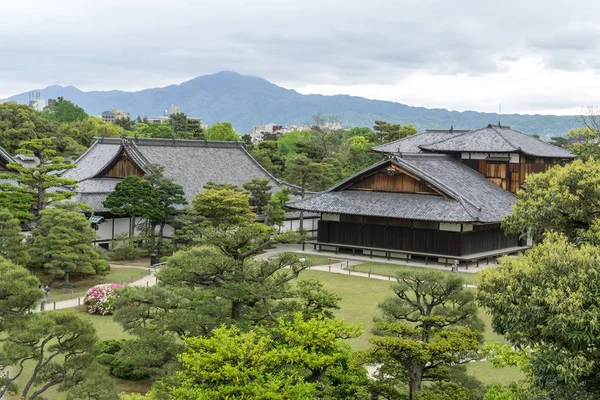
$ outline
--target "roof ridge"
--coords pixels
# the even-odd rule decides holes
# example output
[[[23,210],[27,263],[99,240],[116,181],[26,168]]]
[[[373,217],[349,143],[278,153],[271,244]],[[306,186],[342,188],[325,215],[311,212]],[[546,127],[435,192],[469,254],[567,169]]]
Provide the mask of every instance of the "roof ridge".
[[[482,129],[478,129],[476,130],[472,130],[464,131],[454,136],[440,140],[435,142],[429,143],[423,145],[419,145],[418,147],[423,150],[427,149],[428,146],[435,145],[451,140],[461,137],[470,133],[476,132]]]
[[[148,172],[146,166],[152,164],[148,160],[139,149],[136,144],[136,143],[131,140],[127,138],[123,138],[123,144],[124,150],[130,152],[129,156],[133,158],[133,159],[138,158],[137,163],[139,168],[143,170],[144,172]]]
[[[538,141],[545,145],[558,149],[562,150],[566,150],[568,151],[570,150],[564,148],[545,141],[539,138],[529,134],[523,132],[517,129],[509,128],[512,131],[527,136],[527,137]],[[526,152],[521,149],[525,154],[530,154]]]
[[[508,145],[512,147],[516,150],[518,150],[522,151],[521,147],[516,146],[503,135],[503,133],[498,130],[497,130],[495,126],[490,124],[490,125],[487,126],[490,128],[500,136]]]

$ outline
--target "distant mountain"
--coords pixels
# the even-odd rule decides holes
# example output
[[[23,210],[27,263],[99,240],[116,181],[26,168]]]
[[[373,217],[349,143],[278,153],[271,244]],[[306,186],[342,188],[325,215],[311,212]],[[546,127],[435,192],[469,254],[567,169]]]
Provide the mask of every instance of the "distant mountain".
[[[89,114],[98,115],[112,108],[119,108],[130,112],[132,117],[161,115],[172,104],[178,105],[181,111],[192,117],[202,117],[205,123],[210,124],[221,121],[230,121],[239,133],[249,132],[253,125],[261,125],[272,122],[282,124],[298,124],[311,121],[311,116],[317,113],[338,115],[344,126],[372,126],[375,119],[384,120],[392,123],[413,124],[418,130],[429,129],[447,129],[452,125],[457,129],[479,128],[491,123],[498,123],[498,116],[494,113],[483,113],[472,111],[461,112],[410,106],[389,101],[371,100],[355,96],[343,95],[326,96],[322,95],[303,95],[293,90],[283,88],[257,77],[245,76],[232,72],[221,72],[210,75],[201,76],[180,84],[131,92],[117,91],[82,91],[73,86],[51,86],[41,90],[45,99],[63,97],[83,107]],[[580,125],[575,117],[567,116],[503,114],[500,122],[524,132],[548,137],[562,134]],[[22,93],[4,100],[28,104],[28,93]]]

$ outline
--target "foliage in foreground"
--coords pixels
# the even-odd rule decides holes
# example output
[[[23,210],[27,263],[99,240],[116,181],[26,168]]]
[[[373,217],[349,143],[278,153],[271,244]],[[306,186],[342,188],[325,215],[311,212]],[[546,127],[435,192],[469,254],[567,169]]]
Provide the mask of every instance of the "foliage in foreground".
[[[557,233],[548,233],[541,244],[535,246],[526,254],[522,254],[515,258],[502,258],[498,269],[491,269],[484,272],[478,285],[478,299],[492,314],[492,324],[495,331],[504,335],[513,346],[528,349],[525,370],[534,386],[551,398],[575,398],[579,399],[596,398],[600,395],[600,358],[596,350],[599,345],[600,329],[600,248],[586,244],[579,247],[569,241],[564,235]]]
[[[397,297],[388,299],[379,306],[383,313],[383,318],[376,321],[375,336],[369,340],[374,346],[365,353],[366,360],[380,365],[376,374],[377,390],[387,399],[401,398],[406,395],[408,399],[435,398],[431,392],[445,386],[444,391],[450,390],[451,367],[479,359],[479,351],[482,335],[483,324],[478,318],[474,295],[464,289],[462,278],[454,275],[425,270],[407,270],[397,274],[397,284],[392,288]],[[465,388],[457,387],[452,389],[457,398],[462,398]],[[437,385],[423,387],[423,381],[433,382]]]

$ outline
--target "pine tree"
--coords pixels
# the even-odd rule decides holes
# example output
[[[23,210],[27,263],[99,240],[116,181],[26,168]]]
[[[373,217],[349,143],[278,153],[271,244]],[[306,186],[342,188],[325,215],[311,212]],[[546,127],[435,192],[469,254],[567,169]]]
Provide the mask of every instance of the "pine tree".
[[[13,217],[13,215],[6,209],[0,209],[0,254],[6,258],[11,260],[16,263],[22,265],[26,263],[26,251],[24,243],[24,237],[21,233],[21,228],[18,219]]]
[[[101,258],[92,245],[97,233],[92,229],[88,220],[83,213],[70,210],[65,207],[58,207],[42,211],[40,220],[32,232],[28,254],[30,258],[28,265],[32,268],[45,270],[51,274],[49,285],[58,277],[64,277],[65,286],[70,286],[70,277],[74,274],[83,274],[92,275],[98,273],[103,273],[109,269],[107,261]]]

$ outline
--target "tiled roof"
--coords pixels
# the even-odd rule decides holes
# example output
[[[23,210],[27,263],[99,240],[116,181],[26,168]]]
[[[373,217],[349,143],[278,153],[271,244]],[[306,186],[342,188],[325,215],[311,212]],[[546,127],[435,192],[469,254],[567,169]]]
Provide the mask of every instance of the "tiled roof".
[[[549,144],[532,136],[506,126],[496,125],[489,125],[478,130],[466,131],[429,131],[380,146],[373,147],[373,151],[395,154],[402,153],[421,153],[425,151],[430,152],[448,153],[453,152],[509,153],[521,153],[536,157],[561,158],[576,158],[571,152],[560,147]]]
[[[482,175],[448,156],[429,154],[405,156],[380,162],[364,170],[326,191],[301,200],[288,203],[288,207],[309,211],[318,212],[376,216],[447,222],[499,222],[503,217],[511,212],[511,206],[516,200],[515,195],[502,189],[488,180]],[[380,168],[384,168],[389,164],[393,164],[415,175],[443,192],[448,198],[439,196],[419,194],[342,190],[344,183],[366,172]]]
[[[274,177],[252,158],[243,144],[234,142],[158,139],[132,139],[96,138],[90,148],[76,161],[77,167],[63,172],[62,176],[78,179],[78,199],[83,202],[92,206],[95,211],[107,211],[100,205],[121,179],[102,178],[98,175],[113,162],[124,148],[131,160],[143,170],[150,164],[164,165],[164,175],[183,187],[188,202],[198,193],[209,180],[218,183],[232,183],[240,186],[254,178],[269,178],[274,192],[283,186],[291,186]]]
[[[372,148],[372,151],[384,153],[420,153],[424,151],[419,146],[435,143],[458,135],[470,131],[462,130],[427,130],[412,136],[411,136],[378,146]]]

